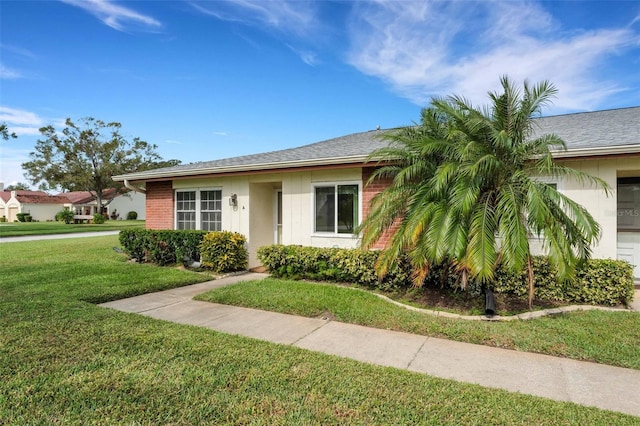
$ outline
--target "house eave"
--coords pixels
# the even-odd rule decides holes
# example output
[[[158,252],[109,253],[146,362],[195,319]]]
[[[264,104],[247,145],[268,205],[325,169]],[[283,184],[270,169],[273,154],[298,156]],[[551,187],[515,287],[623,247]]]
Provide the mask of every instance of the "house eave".
[[[579,148],[571,149],[564,151],[555,151],[552,153],[553,157],[558,159],[567,158],[590,157],[617,156],[622,155],[636,154],[640,153],[640,144],[628,145],[615,146],[601,147]]]
[[[368,157],[367,155],[360,155],[356,156],[340,157],[277,162],[227,166],[209,167],[195,168],[183,170],[171,171],[167,170],[155,172],[151,171],[114,176],[113,181],[142,181],[161,178],[166,178],[207,175],[216,174],[225,174],[239,172],[273,170],[307,167],[333,165],[354,164],[365,163]]]
[[[112,180],[122,182],[143,182],[149,180],[155,180],[171,178],[191,177],[247,172],[258,172],[270,170],[293,169],[318,166],[326,166],[350,164],[364,164],[371,161],[368,154],[353,156],[313,159],[238,165],[192,168],[181,170],[170,170],[148,171],[114,176]],[[593,157],[628,155],[640,154],[640,144],[628,145],[569,149],[565,151],[556,151],[552,153],[554,158],[561,159]]]

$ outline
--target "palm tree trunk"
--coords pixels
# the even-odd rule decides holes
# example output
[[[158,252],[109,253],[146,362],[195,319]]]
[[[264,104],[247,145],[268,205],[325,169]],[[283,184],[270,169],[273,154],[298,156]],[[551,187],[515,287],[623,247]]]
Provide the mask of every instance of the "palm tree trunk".
[[[529,309],[532,309],[532,306],[534,294],[534,275],[531,257],[532,256],[528,256],[527,259],[528,284],[529,292],[529,296],[528,301],[529,305]]]

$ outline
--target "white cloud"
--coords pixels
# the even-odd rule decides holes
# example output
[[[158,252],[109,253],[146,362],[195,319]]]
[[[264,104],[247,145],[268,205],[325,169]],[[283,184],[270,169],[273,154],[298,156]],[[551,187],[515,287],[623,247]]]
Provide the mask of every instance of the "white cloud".
[[[1,45],[0,43],[0,48],[7,51],[22,57],[27,58],[33,60],[37,59],[37,57],[34,53],[27,49],[20,47],[17,46],[9,45],[2,43]]]
[[[560,109],[593,109],[605,98],[624,89],[617,82],[602,80],[600,66],[615,53],[638,43],[638,36],[631,28],[600,30],[568,34],[562,31],[558,22],[538,4],[517,2],[444,2],[436,1],[414,2],[380,1],[374,3],[360,3],[354,8],[350,36],[351,44],[348,61],[361,72],[380,78],[392,86],[395,91],[420,105],[426,105],[432,96],[455,94],[463,95],[475,103],[485,103],[487,91],[498,89],[499,76],[507,74],[518,82],[528,78],[530,82],[549,80],[559,88],[559,95],[553,104]]]
[[[302,61],[308,65],[312,66],[316,66],[320,62],[315,52],[309,50],[296,48],[289,44],[286,46],[297,55]]]
[[[44,120],[35,113],[33,112],[15,108],[11,108],[4,106],[0,106],[0,121],[7,123],[8,127],[14,131],[13,129],[20,128],[27,128],[40,127],[44,125]]]
[[[166,140],[165,143],[169,144],[182,145],[184,144],[180,141],[174,140]]]
[[[9,68],[4,66],[5,65],[0,64],[0,79],[18,79],[23,77],[22,73],[14,69]]]
[[[162,28],[162,23],[152,17],[144,15],[133,10],[116,4],[108,0],[60,0],[63,2],[80,8],[100,19],[103,23],[116,30],[125,32],[134,29],[150,31],[155,31]]]
[[[281,31],[298,35],[306,34],[317,26],[316,13],[316,6],[313,2],[277,0],[266,1],[260,0],[222,0],[218,1],[190,1],[191,5],[200,12],[222,20],[252,25],[257,24],[277,29]]]
[[[214,131],[213,134],[217,136],[221,136],[224,137],[228,136],[228,133],[224,131]]]
[[[2,143],[0,146],[0,162],[2,166],[0,169],[0,182],[4,183],[5,187],[20,182],[25,182],[24,173],[22,169],[21,164],[29,160],[29,150],[21,149],[10,147],[8,143]]]

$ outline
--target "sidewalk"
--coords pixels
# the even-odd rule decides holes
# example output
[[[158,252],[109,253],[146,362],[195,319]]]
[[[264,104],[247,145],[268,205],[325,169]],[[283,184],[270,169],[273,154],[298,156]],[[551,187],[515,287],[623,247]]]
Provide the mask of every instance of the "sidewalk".
[[[58,239],[81,238],[101,236],[116,235],[121,231],[116,230],[114,231],[106,231],[84,232],[57,234],[33,235],[24,236],[8,237],[4,237],[0,238],[0,243],[20,242],[29,241],[47,240]]]
[[[196,295],[211,289],[246,280],[264,278],[266,274],[251,273],[106,303],[101,306],[169,321],[206,327],[221,332],[240,335],[339,356],[383,366],[388,366],[449,379],[585,405],[640,416],[640,371],[549,356],[458,342],[313,318],[307,318],[246,308],[190,300]]]

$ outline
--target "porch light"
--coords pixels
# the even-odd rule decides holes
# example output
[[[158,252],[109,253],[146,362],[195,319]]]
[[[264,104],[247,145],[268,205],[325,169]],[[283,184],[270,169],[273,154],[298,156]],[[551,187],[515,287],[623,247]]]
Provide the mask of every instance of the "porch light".
[[[237,207],[238,203],[237,198],[237,194],[231,194],[231,195],[229,199],[229,205],[232,207]]]

